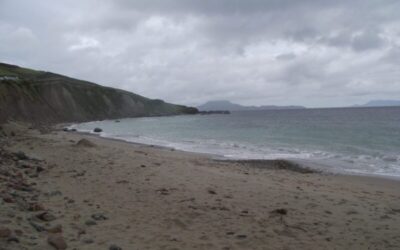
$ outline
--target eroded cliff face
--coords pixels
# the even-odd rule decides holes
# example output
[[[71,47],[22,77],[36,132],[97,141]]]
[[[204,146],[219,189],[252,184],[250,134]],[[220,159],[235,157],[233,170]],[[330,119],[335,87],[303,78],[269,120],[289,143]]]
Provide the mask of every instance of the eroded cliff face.
[[[34,122],[56,123],[59,122],[77,122],[94,120],[111,119],[127,117],[152,116],[188,114],[197,113],[197,109],[183,106],[166,103],[160,100],[152,100],[126,91],[105,87],[88,82],[78,80],[59,75],[46,72],[28,70],[11,65],[4,64],[0,64],[0,75],[18,77],[15,79],[0,79],[0,120],[3,122],[10,119]]]

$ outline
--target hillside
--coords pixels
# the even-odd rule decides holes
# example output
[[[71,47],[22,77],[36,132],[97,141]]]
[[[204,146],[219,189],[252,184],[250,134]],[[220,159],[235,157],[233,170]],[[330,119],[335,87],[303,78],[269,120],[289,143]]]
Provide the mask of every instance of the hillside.
[[[184,106],[167,103],[161,100],[157,100],[149,99],[139,95],[125,91],[71,78],[53,73],[28,69],[8,64],[0,63],[0,121],[3,122],[9,119],[36,122],[56,123],[65,122],[78,122],[94,120],[111,119],[127,117],[156,116],[186,114],[190,114],[197,113],[197,109]]]
[[[272,110],[291,109],[303,109],[306,107],[298,106],[277,106],[273,105],[253,106],[245,106],[228,101],[224,100],[219,100],[215,101],[210,101],[202,105],[198,106],[199,111],[211,111],[220,110],[237,111],[258,110]]]

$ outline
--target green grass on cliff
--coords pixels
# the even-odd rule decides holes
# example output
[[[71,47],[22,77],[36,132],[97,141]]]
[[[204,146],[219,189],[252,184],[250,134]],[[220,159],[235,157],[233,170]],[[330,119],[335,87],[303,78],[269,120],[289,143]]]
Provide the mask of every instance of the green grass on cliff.
[[[4,63],[0,63],[0,76],[16,76],[20,78],[30,78],[38,76],[38,75],[43,72],[30,69],[18,67],[18,66],[6,64]]]

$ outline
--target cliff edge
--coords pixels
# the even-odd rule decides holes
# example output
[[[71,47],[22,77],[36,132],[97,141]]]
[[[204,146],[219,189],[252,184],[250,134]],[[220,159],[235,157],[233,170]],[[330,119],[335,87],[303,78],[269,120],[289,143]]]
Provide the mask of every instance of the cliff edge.
[[[95,120],[112,119],[128,117],[157,116],[188,114],[194,114],[198,112],[196,108],[189,107],[167,103],[161,100],[150,99],[133,93],[88,82],[48,72],[33,70],[3,63],[0,63],[0,121],[4,122],[10,119],[33,122],[44,123],[81,122]]]

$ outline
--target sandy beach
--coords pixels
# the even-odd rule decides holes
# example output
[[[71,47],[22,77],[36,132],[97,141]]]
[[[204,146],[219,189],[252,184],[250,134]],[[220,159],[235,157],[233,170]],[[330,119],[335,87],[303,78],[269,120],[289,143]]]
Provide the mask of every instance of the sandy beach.
[[[105,139],[89,135],[52,129],[37,130],[21,124],[3,125],[1,141],[0,194],[0,249],[96,249],[169,249],[334,249],[400,249],[400,181],[369,177],[334,175],[290,168],[286,169],[285,164],[279,161],[261,162],[230,162],[213,160],[210,156]]]

